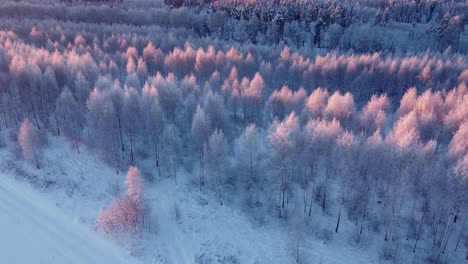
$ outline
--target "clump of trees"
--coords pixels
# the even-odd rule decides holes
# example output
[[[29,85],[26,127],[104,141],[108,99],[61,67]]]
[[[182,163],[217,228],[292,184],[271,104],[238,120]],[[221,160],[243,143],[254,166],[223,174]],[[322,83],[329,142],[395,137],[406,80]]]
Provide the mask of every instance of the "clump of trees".
[[[145,204],[142,192],[143,192],[143,178],[137,167],[130,167],[127,173],[125,183],[127,187],[127,191],[125,195],[116,199],[110,207],[100,212],[97,218],[97,227],[107,233],[140,233],[144,226],[146,205]]]

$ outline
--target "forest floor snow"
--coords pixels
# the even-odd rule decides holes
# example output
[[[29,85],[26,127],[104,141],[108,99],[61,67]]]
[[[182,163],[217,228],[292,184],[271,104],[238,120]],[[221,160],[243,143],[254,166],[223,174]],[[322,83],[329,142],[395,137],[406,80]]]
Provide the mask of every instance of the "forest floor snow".
[[[37,170],[32,162],[24,161],[18,157],[17,143],[9,141],[0,151],[0,208],[4,212],[0,218],[0,263],[6,263],[4,258],[13,258],[14,263],[29,263],[27,256],[52,264],[49,258],[55,258],[59,263],[133,263],[129,251],[143,263],[196,264],[220,263],[273,264],[295,263],[295,248],[286,225],[274,216],[261,225],[234,203],[221,206],[213,193],[206,189],[200,192],[193,184],[193,176],[187,173],[178,175],[178,185],[170,178],[158,178],[145,185],[146,198],[156,221],[157,230],[153,233],[146,232],[140,237],[119,241],[122,250],[118,253],[113,245],[105,243],[100,233],[91,231],[96,227],[95,219],[99,211],[109,206],[117,195],[124,193],[125,172],[117,174],[94,153],[83,146],[79,155],[62,138],[50,137],[48,146],[42,152],[42,168]],[[378,253],[372,245],[363,249],[349,244],[345,220],[342,224],[343,235],[334,237],[327,243],[313,237],[306,237],[301,243],[301,263],[339,264],[344,263],[379,263]],[[320,226],[331,230],[336,217],[320,216]],[[103,261],[107,256],[117,261]],[[148,167],[142,169],[143,174],[149,171]],[[157,175],[155,170],[149,173]],[[0,132],[6,138],[5,132]]]
[[[33,263],[40,264],[85,264],[94,264],[111,263],[115,264],[126,263],[137,263],[137,261],[124,252],[115,244],[96,233],[67,215],[49,201],[42,198],[40,194],[25,184],[18,182],[4,174],[0,174],[0,263],[29,264]]]

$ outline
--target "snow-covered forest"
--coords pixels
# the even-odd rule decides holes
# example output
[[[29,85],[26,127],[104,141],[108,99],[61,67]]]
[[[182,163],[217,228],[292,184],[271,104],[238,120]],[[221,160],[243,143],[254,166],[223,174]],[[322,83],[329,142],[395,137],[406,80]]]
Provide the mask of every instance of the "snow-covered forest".
[[[117,242],[144,263],[468,263],[468,113],[468,5],[466,1],[398,0],[365,0],[333,1],[311,0],[252,1],[232,0],[117,0],[111,1],[59,0],[4,0],[0,5],[0,173],[17,175],[45,193],[54,201],[65,203],[72,214],[104,236]]]

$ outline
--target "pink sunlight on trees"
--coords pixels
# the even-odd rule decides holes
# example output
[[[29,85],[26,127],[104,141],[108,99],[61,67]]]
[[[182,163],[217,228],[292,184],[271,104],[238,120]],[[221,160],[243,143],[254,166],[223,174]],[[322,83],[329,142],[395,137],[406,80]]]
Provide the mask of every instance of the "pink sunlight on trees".
[[[141,232],[141,228],[143,228],[144,212],[145,208],[142,196],[143,186],[143,180],[139,170],[135,167],[130,167],[127,173],[125,183],[127,187],[127,193],[122,197],[118,197],[109,208],[100,212],[97,219],[98,227],[107,233],[120,233],[127,232],[136,233]]]
[[[142,260],[175,263],[246,262],[311,263],[323,257],[323,262],[340,262],[338,250],[351,262],[363,252],[368,262],[411,263],[461,263],[467,259],[468,167],[468,36],[466,30],[468,7],[467,1],[307,0],[207,0],[134,0],[102,1],[0,0],[0,155],[0,173],[13,173],[48,191],[66,194],[67,199],[89,203],[87,210],[97,221],[98,229],[114,238],[129,235],[129,243],[143,247]],[[160,234],[151,233],[156,218],[165,227]],[[88,171],[101,170],[100,163],[111,172],[99,177]]]
[[[25,118],[21,124],[18,135],[18,142],[20,146],[22,155],[25,160],[33,160],[38,170],[40,168],[39,159],[38,153],[40,145],[39,136],[36,130],[31,123],[28,118]]]

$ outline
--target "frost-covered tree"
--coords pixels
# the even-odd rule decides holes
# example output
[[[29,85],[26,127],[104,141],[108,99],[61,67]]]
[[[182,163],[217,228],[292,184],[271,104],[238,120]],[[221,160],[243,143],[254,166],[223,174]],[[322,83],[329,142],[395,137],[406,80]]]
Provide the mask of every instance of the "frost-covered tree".
[[[304,263],[306,258],[303,253],[305,252],[304,247],[304,243],[307,236],[307,223],[305,220],[303,215],[296,213],[288,219],[288,234],[291,241],[291,250],[295,259],[295,263]]]
[[[363,110],[361,115],[360,122],[363,129],[367,134],[372,134],[378,129],[382,129],[385,123],[387,117],[387,113],[389,110],[390,104],[388,99],[386,95],[383,95],[379,97],[375,96],[372,96],[370,101],[366,105]]]
[[[175,76],[169,73],[165,79],[159,72],[156,76],[152,81],[158,92],[159,98],[159,102],[164,111],[166,115],[167,120],[172,122],[176,122],[176,117],[177,113],[176,113],[180,106],[181,91],[177,86],[177,82]]]
[[[155,47],[151,41],[150,41],[143,51],[143,58],[146,63],[147,67],[148,67],[149,73],[153,73],[156,71],[161,70],[162,65],[163,61],[163,55],[162,51],[158,48]]]
[[[341,162],[335,165],[339,172],[340,192],[338,200],[339,207],[338,212],[336,225],[335,232],[338,233],[340,225],[343,205],[346,199],[345,195],[348,193],[352,183],[357,178],[358,170],[357,162],[355,162],[355,159],[359,159],[358,145],[358,141],[352,132],[346,131],[339,135],[336,140],[337,146],[337,153],[336,155]]]
[[[248,195],[247,201],[250,206],[258,200],[258,190],[260,182],[260,177],[259,173],[261,158],[261,153],[262,141],[257,126],[253,123],[248,125],[238,139],[236,147],[236,158],[238,171],[241,177],[240,179],[247,189]]]
[[[124,138],[124,126],[123,122],[124,110],[124,89],[122,89],[121,84],[119,80],[115,80],[112,84],[105,84],[104,90],[103,92],[111,103],[114,109],[115,114],[115,118],[117,122],[118,133],[118,137],[121,153],[122,159],[125,159],[125,152],[126,148]]]
[[[277,117],[281,119],[293,111],[300,113],[304,106],[304,104],[307,98],[307,94],[305,90],[301,88],[295,92],[290,90],[287,86],[283,86],[280,90],[274,91],[271,95],[269,99],[269,103],[273,111],[273,116]]]
[[[317,118],[322,117],[323,114],[329,97],[328,91],[319,87],[319,88],[315,89],[310,95],[306,103],[306,110],[312,117]]]
[[[100,229],[107,233],[123,233],[128,232],[135,233],[139,233],[143,227],[144,216],[145,212],[145,207],[142,195],[143,187],[143,179],[137,167],[130,167],[128,171],[125,183],[127,186],[127,195],[120,197],[108,208],[100,212],[97,218],[97,224]]]
[[[225,106],[222,98],[219,94],[209,91],[205,98],[204,109],[209,118],[212,129],[210,130],[215,130],[217,129],[225,131],[228,129],[228,114],[226,110],[225,111]]]
[[[191,130],[191,137],[193,142],[194,150],[198,153],[197,157],[199,162],[199,184],[200,190],[205,183],[204,178],[204,157],[205,153],[204,149],[208,141],[210,134],[210,124],[207,116],[205,113],[204,109],[199,106],[198,105],[193,118]]]
[[[54,104],[55,100],[60,93],[59,85],[55,73],[50,66],[45,71],[39,83],[40,89],[40,94],[39,117],[46,128],[54,132],[58,135],[60,135],[60,127],[58,122],[57,113],[55,110],[56,105]],[[52,122],[56,124],[52,124],[51,120],[55,120]]]
[[[24,160],[34,160],[37,169],[41,168],[40,167],[39,158],[40,139],[38,133],[32,125],[30,121],[26,117],[21,124],[18,134],[18,141]]]
[[[308,190],[311,183],[315,181],[320,167],[324,168],[324,172],[318,180],[318,186],[315,187],[316,192],[315,196],[317,201],[318,199],[324,212],[327,208],[327,202],[329,195],[329,181],[332,176],[334,176],[334,162],[332,158],[334,147],[334,142],[343,131],[343,129],[338,121],[334,119],[330,121],[313,119],[308,122],[304,130],[306,158],[304,162],[306,162],[308,167],[308,176],[304,187]],[[311,215],[312,201],[309,202],[309,215]]]
[[[269,164],[271,171],[271,181],[275,196],[276,205],[280,208],[279,216],[282,217],[283,215],[287,200],[292,190],[291,186],[293,178],[295,166],[299,152],[301,141],[301,133],[298,118],[294,112],[293,112],[282,121],[275,120],[271,126],[268,133],[268,138],[270,147]]]
[[[177,170],[180,151],[181,146],[181,142],[179,132],[177,128],[174,124],[167,124],[164,129],[161,135],[161,151],[162,163],[161,165],[165,174],[165,175],[173,177],[176,184],[177,184]]]
[[[91,146],[95,146],[102,154],[107,162],[119,168],[121,164],[122,156],[119,132],[119,124],[115,108],[107,92],[102,92],[97,89],[94,89],[87,102],[88,113],[86,117],[86,122],[88,129],[88,141]]]
[[[135,149],[138,138],[138,135],[140,135],[143,122],[140,118],[141,116],[140,102],[140,98],[138,93],[135,88],[129,87],[131,88],[126,87],[125,89],[123,101],[123,118],[122,116],[123,123],[122,125],[127,139],[128,139],[130,153],[130,162],[133,166],[136,161]]]
[[[346,124],[350,123],[352,118],[353,118],[356,110],[355,108],[353,96],[349,92],[343,95],[337,91],[329,98],[326,108],[324,110],[324,114],[327,118],[332,119],[337,118],[341,123]]]
[[[165,121],[164,114],[159,102],[158,93],[156,88],[146,84],[143,88],[141,102],[141,109],[143,117],[142,122],[144,123],[145,131],[143,134],[145,134],[143,142],[146,142],[147,139],[155,161],[155,165],[158,169],[159,176],[161,176],[160,152],[161,142],[160,138],[162,133],[164,129]]]
[[[213,46],[209,46],[206,52],[202,49],[200,47],[197,51],[195,61],[195,69],[199,74],[202,80],[206,80],[215,70],[216,66],[216,55],[215,50]]]
[[[258,121],[257,113],[262,106],[263,94],[265,87],[265,83],[263,79],[259,73],[256,73],[252,80],[249,82],[246,78],[242,83],[243,112],[244,119],[244,123],[250,122],[254,122]]]
[[[59,123],[62,128],[63,134],[69,138],[72,142],[78,154],[81,152],[79,147],[81,138],[81,128],[84,122],[84,115],[81,108],[69,89],[65,87],[59,97],[56,104],[56,109]]]
[[[135,203],[137,207],[142,207],[142,197],[143,183],[143,179],[141,174],[137,167],[131,167],[129,168],[125,182],[125,183],[127,187],[127,194],[131,200]]]
[[[76,100],[78,104],[83,110],[83,113],[86,108],[86,102],[91,92],[91,86],[89,82],[80,71],[76,76],[74,83],[74,93]]]
[[[225,205],[245,200],[255,218],[262,223],[277,208],[292,232],[291,239],[311,239],[291,220],[305,216],[306,230],[316,230],[326,238],[334,229],[340,237],[345,224],[355,243],[383,236],[383,257],[394,258],[404,245],[413,245],[414,262],[457,262],[461,251],[452,242],[455,231],[462,241],[465,235],[460,223],[466,211],[466,136],[468,117],[468,87],[466,17],[466,4],[462,1],[391,1],[384,0],[326,1],[224,1],[165,0],[165,5],[152,0],[122,1],[117,5],[91,5],[82,3],[51,5],[51,1],[2,1],[0,19],[0,129],[17,130],[26,116],[35,132],[68,138],[79,152],[85,146],[101,155],[105,162],[118,171],[131,164],[154,164],[160,176],[179,177],[180,165],[189,171],[196,167],[196,181],[201,187],[207,182]],[[106,212],[109,225],[119,227],[121,212],[129,212],[128,220],[136,215],[130,196],[123,196]],[[326,218],[337,217],[332,227],[318,227],[317,222]],[[223,145],[225,150],[224,168],[214,154]],[[223,190],[228,189],[241,190],[228,200]],[[222,142],[218,145],[210,142],[214,135]],[[307,258],[300,254],[297,262],[306,262]],[[312,211],[319,206],[324,215]],[[429,259],[420,260],[423,254],[430,254]]]
[[[206,161],[208,170],[213,180],[216,189],[219,202],[223,207],[223,192],[224,186],[226,182],[226,175],[225,171],[227,166],[228,156],[228,145],[227,141],[224,137],[222,130],[215,130],[209,138],[208,143],[208,149],[206,157]]]

